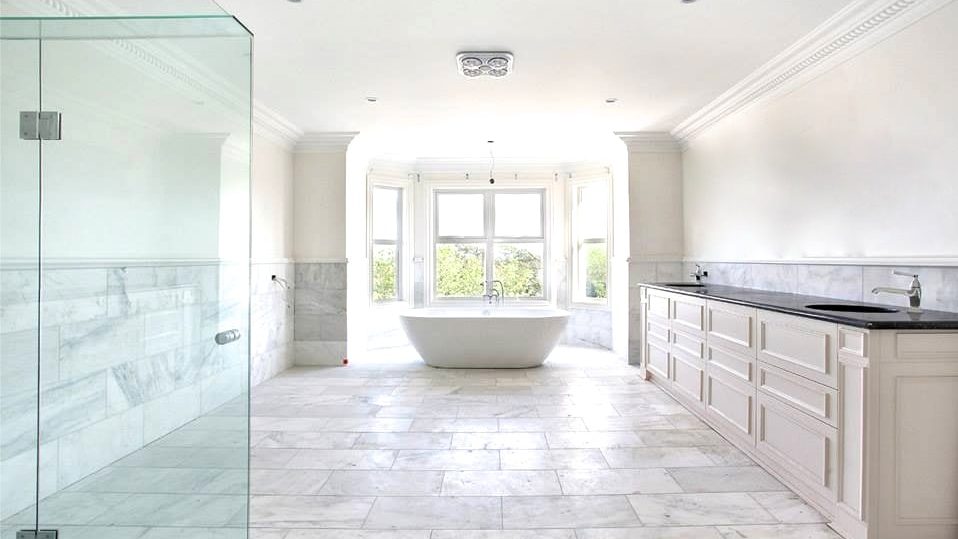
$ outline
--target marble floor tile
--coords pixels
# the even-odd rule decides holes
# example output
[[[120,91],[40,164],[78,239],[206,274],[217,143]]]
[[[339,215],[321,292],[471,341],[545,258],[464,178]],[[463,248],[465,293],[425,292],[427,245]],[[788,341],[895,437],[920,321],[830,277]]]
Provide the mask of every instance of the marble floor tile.
[[[647,527],[645,528],[603,528],[581,529],[576,530],[577,539],[727,539],[714,527]]]
[[[751,492],[782,491],[787,490],[780,482],[763,469],[757,466],[725,467],[697,467],[675,468],[670,470],[671,475],[684,491],[689,493],[702,492]]]
[[[430,539],[431,530],[360,530],[338,529],[325,530],[319,529],[312,530],[289,530],[283,539]],[[249,539],[256,539],[252,537]]]
[[[347,449],[352,447],[360,437],[361,433],[341,432],[313,432],[279,431],[277,432],[264,432],[255,446],[263,448],[338,449]]]
[[[652,416],[608,417],[585,417],[584,422],[590,431],[631,431],[649,429],[671,429],[676,428],[667,416],[662,416],[654,415]]]
[[[505,470],[539,470],[580,469],[587,470],[604,469],[610,467],[599,449],[554,449],[550,450],[500,450],[501,468]]]
[[[332,418],[323,427],[323,431],[357,432],[408,432],[414,419],[408,418],[383,418],[375,417],[373,418]]]
[[[782,492],[755,492],[750,494],[754,499],[781,522],[788,524],[801,524],[824,523],[828,520],[816,510],[802,500],[795,494],[789,491]]]
[[[442,488],[441,495],[446,496],[502,496],[559,495],[563,493],[554,471],[446,471],[442,480]]]
[[[361,528],[376,498],[370,497],[319,496],[269,496],[255,495],[250,498],[250,527],[303,528]]]
[[[499,529],[502,525],[502,507],[499,497],[379,497],[375,502],[364,525],[368,529]]]
[[[667,493],[678,493],[683,491],[666,469],[658,468],[646,468],[644,469],[584,470],[561,470],[557,471],[563,494],[568,495],[613,495]]]
[[[628,498],[642,522],[649,526],[679,526],[777,523],[776,519],[746,493],[708,493],[706,494],[664,494],[632,495]]]
[[[576,539],[575,530],[541,529],[533,530],[434,530],[430,539]]]
[[[246,495],[193,495],[171,494],[132,494],[90,522],[93,524],[111,526],[199,526],[220,527],[231,523],[234,516],[246,507]]]
[[[718,526],[722,539],[841,539],[841,536],[823,524],[814,524],[810,525],[762,525]]]
[[[250,426],[252,430],[257,431],[321,431],[323,426],[329,421],[329,418],[287,417],[266,417],[254,416],[250,418]]]
[[[541,528],[615,527],[641,526],[641,523],[624,496],[562,496],[540,497],[517,497],[502,497],[502,525],[506,529]]]
[[[594,448],[600,449],[613,448],[624,448],[641,447],[645,444],[636,432],[628,431],[614,431],[610,432],[549,432],[545,433],[549,447],[553,449],[561,449]]]
[[[355,471],[334,471],[322,488],[320,494],[342,496],[421,496],[438,495],[443,484],[443,472],[435,471]]]
[[[295,496],[318,495],[320,491],[332,472],[328,470],[290,470],[256,469],[250,471],[250,494]]]
[[[604,449],[602,451],[611,468],[646,468],[710,466],[714,462],[700,448],[692,447],[642,447],[638,448]]]
[[[544,449],[548,448],[545,436],[541,433],[526,433],[457,433],[453,435],[451,448],[456,449]]]
[[[714,431],[710,429],[674,429],[672,430],[645,430],[636,432],[643,445],[651,447],[671,446],[690,447],[719,445],[720,446],[729,446],[728,442]]]
[[[408,430],[411,432],[438,432],[461,433],[477,433],[482,432],[491,433],[498,432],[498,420],[494,418],[477,418],[461,419],[439,418],[432,418],[430,419],[415,419]]]
[[[450,449],[453,435],[449,433],[425,433],[416,432],[412,433],[363,433],[352,447],[356,449]]]
[[[401,450],[398,455],[393,466],[394,470],[431,470],[444,471],[499,470],[499,452],[495,450]]]
[[[505,419],[499,419],[499,432],[553,432],[576,431],[583,431],[587,430],[585,424],[581,418],[507,418]]]
[[[283,468],[296,469],[327,469],[331,470],[352,469],[372,470],[379,469],[389,469],[397,457],[397,451],[387,450],[323,450],[303,449],[298,451],[287,463]]]

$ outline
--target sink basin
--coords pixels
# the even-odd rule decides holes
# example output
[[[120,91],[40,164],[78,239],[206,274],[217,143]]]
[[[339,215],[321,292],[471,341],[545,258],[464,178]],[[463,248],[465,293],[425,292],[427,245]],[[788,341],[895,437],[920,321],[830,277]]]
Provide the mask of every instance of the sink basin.
[[[681,287],[694,288],[701,288],[706,286],[700,283],[690,283],[684,282],[682,283],[664,283],[663,286],[674,287],[678,287],[683,288]]]
[[[897,309],[875,306],[864,305],[842,304],[813,304],[804,306],[809,309],[825,311],[840,312],[865,313],[894,313],[899,311]]]

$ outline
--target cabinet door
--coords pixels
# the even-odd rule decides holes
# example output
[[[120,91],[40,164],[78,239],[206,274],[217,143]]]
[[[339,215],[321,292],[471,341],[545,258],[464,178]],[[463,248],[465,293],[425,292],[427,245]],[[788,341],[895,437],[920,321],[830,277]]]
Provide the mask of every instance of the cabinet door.
[[[659,342],[654,338],[648,338],[647,335],[646,344],[647,371],[655,377],[659,383],[668,384],[670,380],[670,360],[667,342]]]
[[[704,396],[704,378],[705,374],[703,362],[684,353],[671,353],[672,363],[671,380],[673,393],[691,406],[698,408],[703,406]]]
[[[677,294],[672,294],[670,298],[671,306],[671,312],[670,317],[673,330],[680,330],[697,337],[703,339],[705,338],[705,315],[706,301],[703,299]]]
[[[656,318],[668,321],[670,315],[670,300],[668,294],[654,290],[649,289],[647,293],[647,314],[650,319]]]
[[[744,381],[740,378],[723,369],[712,369],[709,364],[705,388],[707,417],[716,425],[726,427],[718,429],[723,433],[736,436],[745,440],[752,446],[755,442],[755,401],[756,391],[754,386]]]
[[[754,358],[738,354],[722,348],[714,347],[709,341],[706,358],[709,372],[717,370],[723,370],[731,375],[754,387],[755,379],[755,365],[756,361]]]
[[[778,398],[784,402],[832,426],[837,428],[837,416],[838,394],[837,390],[806,379],[770,365],[760,365],[758,379],[758,388]]]
[[[837,429],[826,424],[782,402],[760,390],[757,394],[758,404],[757,451],[764,456],[780,464],[782,472],[793,477],[817,493],[833,501],[837,499],[836,489],[837,479]]]
[[[709,300],[707,306],[706,329],[710,346],[721,347],[742,355],[756,357],[756,340],[754,335],[757,315],[757,309],[737,305],[713,301]]]
[[[758,311],[759,327],[758,360],[837,389],[837,325],[764,311]]]

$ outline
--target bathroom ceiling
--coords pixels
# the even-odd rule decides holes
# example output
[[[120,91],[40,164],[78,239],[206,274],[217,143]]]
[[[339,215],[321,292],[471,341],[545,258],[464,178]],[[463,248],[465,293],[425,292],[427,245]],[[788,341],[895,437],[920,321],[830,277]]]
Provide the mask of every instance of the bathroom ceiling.
[[[456,0],[301,0],[221,0],[222,7],[235,15],[255,33],[255,97],[307,132],[402,130],[451,134],[466,132],[490,136],[517,131],[669,130],[848,4],[848,0],[701,0],[687,5],[678,0]],[[511,51],[515,56],[515,72],[504,79],[467,79],[457,72],[456,53],[467,50]]]

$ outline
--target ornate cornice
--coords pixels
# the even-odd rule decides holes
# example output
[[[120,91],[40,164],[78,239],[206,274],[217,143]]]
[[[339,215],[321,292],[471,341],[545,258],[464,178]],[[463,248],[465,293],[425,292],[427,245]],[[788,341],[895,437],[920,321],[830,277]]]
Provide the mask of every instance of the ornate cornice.
[[[681,147],[679,143],[672,134],[665,132],[616,132],[615,135],[619,137],[628,147],[629,153],[677,153],[681,151]]]
[[[305,133],[297,142],[294,149],[295,153],[326,153],[345,152],[351,142],[358,132],[316,132],[314,133]]]
[[[778,95],[782,95],[873,46],[954,0],[856,0],[814,30],[678,125],[671,134],[684,145],[693,138],[722,119],[746,107]]]

